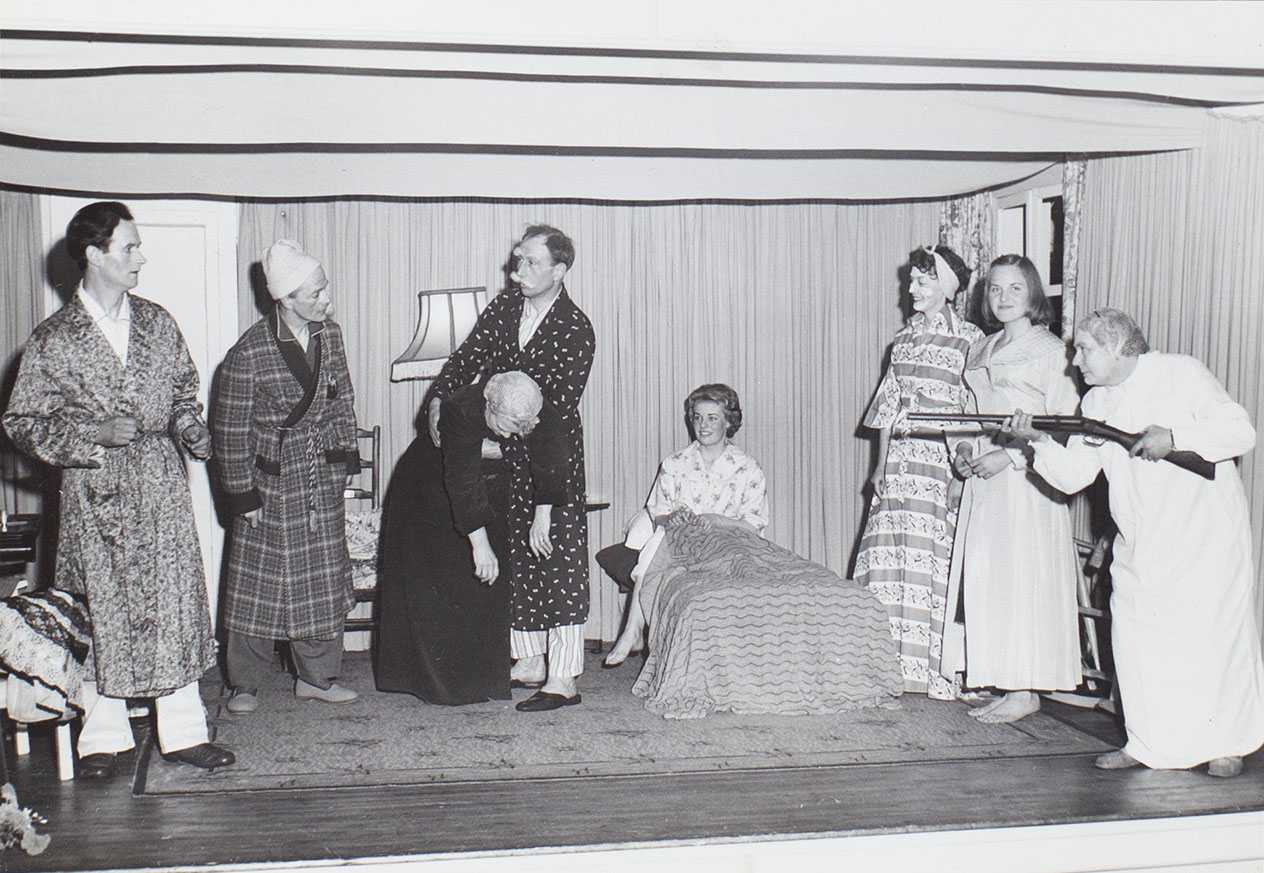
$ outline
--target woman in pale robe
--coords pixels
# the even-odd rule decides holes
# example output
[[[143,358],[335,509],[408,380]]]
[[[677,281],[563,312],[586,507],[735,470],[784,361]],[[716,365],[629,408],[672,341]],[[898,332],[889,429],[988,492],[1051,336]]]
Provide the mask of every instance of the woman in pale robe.
[[[964,667],[966,687],[977,689],[995,688],[1006,693],[970,711],[982,722],[1014,722],[1040,709],[1039,691],[1076,689],[1081,677],[1076,594],[1078,576],[1069,513],[1063,497],[1029,471],[1025,442],[996,433],[956,443],[955,473],[965,480],[949,584],[949,617],[956,615],[958,602],[964,600],[964,665],[960,633],[946,633],[941,669],[948,676]],[[979,412],[1008,413],[1017,408],[1036,415],[1073,415],[1079,402],[1066,345],[1046,328],[1053,314],[1035,266],[1026,257],[1005,254],[990,264],[981,307],[985,323],[1002,329],[973,345],[963,374]]]
[[[1185,769],[1207,762],[1212,776],[1231,777],[1242,771],[1242,758],[1264,746],[1264,665],[1254,603],[1255,575],[1246,497],[1234,459],[1254,447],[1256,433],[1246,412],[1202,363],[1188,356],[1150,352],[1134,322],[1119,310],[1103,309],[1090,314],[1077,328],[1075,362],[1091,387],[1082,402],[1082,414],[1144,437],[1131,451],[1111,441],[1098,445],[1076,436],[1064,447],[1016,420],[1013,427],[1032,442],[1035,472],[1067,493],[1079,491],[1104,472],[1109,482],[1109,507],[1117,529],[1110,566],[1112,649],[1127,738],[1126,746],[1094,761],[1100,769],[1120,769],[1143,764],[1150,768]],[[1212,481],[1160,459],[1174,449],[1194,452],[1216,465]]]

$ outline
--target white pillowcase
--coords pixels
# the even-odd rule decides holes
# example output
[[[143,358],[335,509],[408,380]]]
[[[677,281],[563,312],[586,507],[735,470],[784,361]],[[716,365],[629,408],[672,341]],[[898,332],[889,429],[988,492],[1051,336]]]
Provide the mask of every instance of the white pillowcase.
[[[629,548],[636,550],[641,550],[654,532],[654,523],[647,510],[643,509],[637,512],[628,524],[624,544]]]

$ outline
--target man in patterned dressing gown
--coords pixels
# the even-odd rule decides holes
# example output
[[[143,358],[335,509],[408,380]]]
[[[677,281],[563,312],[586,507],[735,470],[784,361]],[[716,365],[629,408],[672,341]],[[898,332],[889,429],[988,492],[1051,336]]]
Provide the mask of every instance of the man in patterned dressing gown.
[[[166,759],[209,769],[233,764],[234,754],[211,743],[197,681],[216,662],[201,555],[181,449],[200,461],[211,455],[211,440],[197,400],[198,376],[178,326],[163,307],[128,292],[137,285],[144,259],[139,235],[128,207],[116,202],[97,202],[78,210],[66,229],[66,248],[83,271],[83,282],[68,303],[38,326],[27,344],[3,424],[18,448],[62,471],[60,522],[55,575],[56,587],[85,597],[91,618],[96,681],[84,685],[85,716],[77,745],[80,777],[107,778],[115,772],[117,755],[135,746],[128,718],[127,698],[155,698],[158,746]]]
[[[357,699],[357,693],[334,682],[341,669],[345,618],[354,601],[345,530],[344,491],[348,475],[360,471],[352,388],[341,330],[331,319],[332,307],[324,268],[295,242],[281,239],[270,247],[262,263],[274,309],[245,332],[225,358],[212,420],[226,503],[234,518],[230,536],[223,622],[227,630],[227,668],[234,691],[227,705],[230,712],[247,715],[258,707],[257,693],[271,667],[275,641],[287,641],[297,672],[295,696],[341,705]]]
[[[583,435],[578,408],[595,352],[595,336],[589,320],[568,296],[562,280],[575,259],[572,240],[554,227],[542,225],[529,227],[513,251],[514,269],[509,277],[516,288],[491,300],[471,334],[447,362],[424,402],[431,438],[438,446],[440,401],[461,387],[500,372],[520,370],[532,377],[561,417],[567,443],[567,503],[551,507],[551,515],[534,505],[528,459],[521,441],[509,443],[505,456],[512,467],[508,574],[502,573],[512,590],[511,655],[516,661],[511,672],[511,687],[541,689],[516,706],[520,711],[543,711],[580,703],[575,681],[583,669],[583,629],[589,605]]]

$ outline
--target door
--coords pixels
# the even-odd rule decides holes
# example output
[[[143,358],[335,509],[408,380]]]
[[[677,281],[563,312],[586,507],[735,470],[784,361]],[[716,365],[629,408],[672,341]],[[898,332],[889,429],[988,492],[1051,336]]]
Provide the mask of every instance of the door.
[[[200,377],[199,398],[206,409],[209,384],[225,353],[237,339],[236,251],[238,210],[234,203],[137,200],[126,203],[136,220],[146,258],[135,293],[159,304],[169,311],[181,329]],[[96,199],[47,196],[43,205],[46,251],[50,253],[45,315],[57,310],[78,285],[79,273],[64,251],[64,230],[76,210]],[[217,521],[205,463],[188,462],[189,477],[213,620],[217,612],[224,530]]]

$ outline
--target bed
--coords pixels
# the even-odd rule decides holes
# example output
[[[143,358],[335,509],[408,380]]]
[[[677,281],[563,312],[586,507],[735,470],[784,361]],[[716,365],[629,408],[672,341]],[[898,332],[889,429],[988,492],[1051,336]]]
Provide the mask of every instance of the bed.
[[[759,536],[750,525],[718,515],[674,516],[647,546],[640,599],[649,623],[649,654],[632,690],[649,710],[670,719],[697,718],[715,712],[802,714],[833,713],[875,706],[892,706],[904,688],[885,608],[869,591]]]

